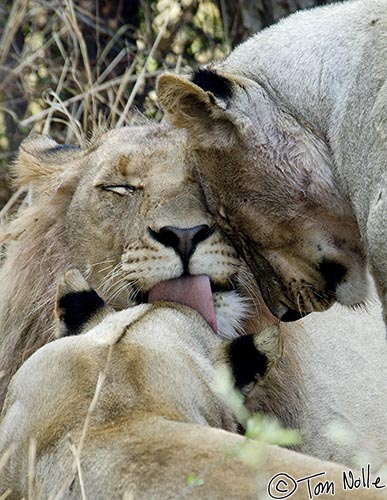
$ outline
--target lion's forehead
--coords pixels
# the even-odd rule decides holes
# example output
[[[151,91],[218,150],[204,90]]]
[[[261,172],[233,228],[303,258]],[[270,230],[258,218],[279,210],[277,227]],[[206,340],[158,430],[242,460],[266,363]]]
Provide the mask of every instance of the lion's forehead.
[[[140,156],[152,158],[156,155],[161,155],[165,157],[171,157],[184,153],[186,141],[186,134],[180,130],[165,126],[152,124],[154,125],[134,127],[125,127],[121,129],[112,130],[101,136],[90,146],[90,151],[98,151],[100,155],[111,156],[115,154],[136,154]]]
[[[162,191],[166,189],[170,191],[180,187],[193,177],[193,171],[194,167],[192,157],[187,157],[187,152],[184,135],[178,133],[174,130],[148,126],[150,127],[134,127],[134,131],[130,128],[109,132],[104,139],[100,138],[98,147],[92,150],[91,162],[97,175],[102,172],[105,177],[117,176],[129,183],[140,184],[146,182],[149,188],[156,182],[156,191]]]

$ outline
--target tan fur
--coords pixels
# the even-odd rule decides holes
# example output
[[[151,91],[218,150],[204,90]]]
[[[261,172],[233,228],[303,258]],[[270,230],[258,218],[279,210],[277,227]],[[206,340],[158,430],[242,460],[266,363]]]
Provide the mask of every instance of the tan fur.
[[[212,80],[205,76],[196,84],[176,75],[161,76],[159,82],[159,97],[172,123],[189,130],[192,147],[200,159],[199,169],[210,210],[237,245],[254,272],[268,306],[277,317],[286,320],[329,308],[335,300],[348,306],[364,303],[368,293],[367,254],[385,309],[387,274],[386,235],[383,229],[386,216],[386,133],[387,71],[386,5],[384,0],[354,0],[296,14],[255,36],[235,49],[225,61],[208,67]]]
[[[11,375],[39,347],[55,337],[53,310],[56,283],[63,272],[70,267],[78,266],[104,298],[118,309],[137,302],[127,298],[134,295],[133,281],[143,293],[159,281],[179,276],[182,272],[181,260],[172,248],[167,248],[149,236],[148,227],[156,230],[163,226],[191,227],[200,224],[213,225],[213,219],[206,209],[200,188],[194,176],[190,153],[185,152],[185,133],[152,123],[109,132],[99,137],[84,150],[60,146],[50,139],[38,136],[23,143],[15,168],[16,181],[21,185],[28,186],[32,193],[31,207],[23,208],[5,232],[9,238],[5,259],[0,270],[0,367],[6,374],[0,381],[1,403]],[[230,324],[239,318],[239,323],[227,333],[234,335],[233,331],[259,331],[274,320],[265,308],[246,268],[224,236],[216,229],[212,235],[198,245],[190,260],[191,274],[208,274],[216,286],[227,286],[232,278],[239,290],[214,293],[218,323]],[[268,401],[262,398],[262,406],[279,417],[288,426],[297,427],[302,395],[297,353],[298,335],[285,335],[284,357],[268,379]],[[101,190],[98,185],[103,182],[110,184],[127,182],[143,184],[143,189],[125,197],[113,192]],[[293,381],[291,395],[284,382],[289,375]]]
[[[249,441],[228,431],[235,430],[235,422],[228,407],[213,389],[216,359],[223,359],[224,344],[197,313],[183,306],[155,302],[107,315],[103,321],[86,333],[57,340],[39,349],[17,372],[10,385],[0,424],[0,458],[10,450],[7,462],[0,475],[0,495],[7,491],[10,499],[25,497],[52,498],[92,498],[96,500],[130,498],[142,499],[159,498],[171,499],[187,496],[200,499],[265,499],[268,481],[276,474],[285,472],[296,479],[325,471],[324,479],[335,481],[337,499],[351,498],[354,492],[343,492],[341,474],[346,468],[276,447]],[[359,489],[354,493],[359,500],[384,498],[383,492]],[[295,500],[304,500],[308,488],[303,483],[291,497]],[[102,371],[105,378],[96,398],[96,387]],[[189,476],[197,480],[196,485],[187,486]],[[262,346],[258,335],[255,341],[257,348]],[[55,381],[60,381],[61,389],[57,390]],[[62,289],[69,289],[68,282]],[[78,458],[78,467],[73,452]]]
[[[106,223],[88,203],[93,189],[86,177],[93,168],[93,161],[109,151],[120,154],[121,150],[138,144],[138,161],[149,166],[149,190],[159,203],[162,190],[160,179],[165,180],[186,169],[191,172],[191,152],[187,148],[185,134],[163,126],[148,125],[140,128],[127,128],[104,135],[84,151],[73,149],[62,149],[47,138],[39,138],[23,145],[16,171],[21,181],[30,185],[33,193],[31,207],[22,210],[8,230],[12,239],[8,246],[6,259],[0,271],[2,292],[0,296],[1,328],[1,369],[6,368],[7,377],[3,381],[4,390],[8,383],[8,376],[39,346],[54,336],[53,306],[56,282],[63,270],[80,261],[76,246],[81,239],[72,232],[73,242],[69,242],[69,224],[77,225],[80,218],[79,228],[89,240],[89,257],[101,261],[107,260],[103,247],[93,243],[99,226]],[[263,384],[256,387],[248,400],[249,409],[264,411],[279,418],[285,427],[302,428],[306,440],[299,448],[320,457],[353,464],[353,457],[366,443],[384,449],[380,434],[384,426],[380,425],[383,406],[379,407],[374,432],[370,433],[364,413],[376,410],[365,404],[361,413],[346,401],[343,394],[360,394],[355,379],[352,383],[351,366],[346,366],[337,388],[325,390],[322,399],[310,385],[319,386],[325,375],[324,366],[320,371],[310,368],[310,360],[314,357],[324,359],[329,358],[334,374],[343,367],[343,359],[347,349],[339,335],[335,338],[337,328],[353,327],[352,339],[357,338],[359,357],[365,340],[363,324],[358,325],[355,313],[346,312],[336,315],[329,311],[317,317],[312,326],[308,323],[304,330],[298,325],[281,325],[284,345],[284,354]],[[219,244],[214,245],[216,232],[212,238],[198,246],[196,250],[196,272],[206,272],[217,281],[235,271],[233,258],[228,265],[221,264],[231,249],[226,240],[218,232]],[[258,290],[253,287],[238,258],[235,262],[244,286],[242,292],[255,301],[250,304],[250,315],[244,325],[245,331],[257,332],[274,322],[263,305]],[[138,221],[128,227],[134,237],[149,241],[146,232],[148,224],[158,222],[152,219],[152,209],[143,216],[130,206],[116,217],[106,236],[108,243],[115,237],[125,239],[126,235],[121,225],[128,226],[127,220]],[[340,413],[345,421],[352,420],[354,432],[362,436],[362,440],[345,449],[324,438],[326,424],[341,418]],[[166,200],[169,207],[169,220],[183,227],[186,202],[183,196]],[[178,261],[173,252],[153,242],[160,257],[167,254],[163,278],[171,276]],[[370,375],[373,363],[387,367],[382,351],[378,349],[376,358],[368,358],[367,378],[372,386],[381,387],[379,379]],[[218,296],[218,309],[228,309],[231,320],[235,310],[233,304],[237,299],[237,295],[224,293]],[[68,211],[79,182],[79,189],[84,183],[89,190],[84,206],[79,202],[77,210]],[[212,217],[199,202],[188,217],[197,217],[197,222],[208,221],[212,224]],[[104,297],[110,300],[112,294],[104,293],[105,274],[92,270],[89,274]],[[187,188],[195,199],[201,199],[201,191],[193,178],[189,186],[177,187],[184,194]],[[381,331],[380,321],[365,316],[364,320],[375,333]],[[328,335],[335,347],[332,352],[325,340]],[[82,255],[81,268],[87,268],[87,256]],[[123,276],[119,267],[115,276],[118,282]],[[365,398],[369,392],[365,386],[361,397]],[[314,340],[312,357],[310,351],[310,339]],[[332,408],[326,416],[321,409]],[[155,156],[148,158],[144,157],[146,151]],[[137,262],[139,273],[144,266]],[[147,249],[142,248],[143,256],[147,256]],[[151,261],[151,268],[159,261]],[[374,400],[382,401],[378,394]],[[213,254],[214,260],[206,260]]]

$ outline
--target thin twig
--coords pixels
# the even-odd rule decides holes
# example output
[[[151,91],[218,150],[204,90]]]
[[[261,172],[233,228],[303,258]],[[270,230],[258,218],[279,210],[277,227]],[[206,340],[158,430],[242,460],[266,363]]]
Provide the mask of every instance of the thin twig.
[[[4,500],[10,497],[12,493],[13,493],[11,489],[7,489],[1,496],[0,494],[0,500]]]
[[[9,17],[8,21],[3,32],[2,36],[0,40],[0,66],[3,64],[7,57],[8,53],[13,41],[15,35],[23,21],[25,17],[26,12],[28,3],[26,0],[16,0],[13,4]]]
[[[152,58],[166,30],[170,19],[171,9],[165,19],[163,25],[162,25],[153,45],[140,73],[137,78],[123,112],[120,118],[117,123],[116,128],[118,128],[122,126],[124,122],[128,123],[127,116],[128,112],[132,105],[135,97],[139,89],[143,82],[147,68],[148,64]]]
[[[68,57],[66,57],[60,77],[57,85],[55,93],[56,95],[60,95],[61,90],[62,90],[67,73],[68,70],[70,66],[70,61]],[[42,133],[47,135],[49,133],[51,122],[51,120],[56,109],[52,108],[49,113],[45,122]]]
[[[87,500],[81,465],[81,456],[88,429],[90,424],[91,418],[96,406],[101,393],[102,388],[106,380],[111,360],[114,344],[109,346],[106,360],[104,368],[99,374],[93,398],[89,406],[82,429],[80,438],[77,446],[75,446],[69,435],[70,442],[69,446],[74,458],[73,468],[72,473],[69,477],[63,484],[60,490],[54,498],[54,500],[60,500],[63,496],[66,490],[72,482],[74,474],[77,473],[80,485],[82,500]]]
[[[220,0],[221,14],[223,22],[224,33],[224,37],[226,42],[228,51],[232,50],[231,49],[231,43],[229,22],[227,11],[225,0]]]
[[[57,41],[55,38],[55,34],[53,32],[53,36],[44,44],[42,46],[39,51],[34,51],[31,55],[27,57],[18,64],[15,68],[11,68],[7,67],[6,69],[8,73],[5,79],[1,83],[0,88],[4,89],[8,85],[8,81],[10,80],[12,76],[16,76],[20,75],[25,68],[32,65],[32,63],[44,53],[53,43]],[[59,30],[58,35],[62,36],[68,32],[68,27],[64,27]],[[1,63],[0,66],[1,69]]]
[[[12,445],[8,448],[7,448],[0,458],[0,472],[2,472],[2,471],[8,462],[14,450],[14,445]]]
[[[90,94],[93,92],[105,90],[120,84],[123,77],[121,76],[101,84],[73,97],[61,102],[61,107],[66,108],[73,103],[83,100]],[[47,109],[43,111],[35,114],[26,119],[19,122],[20,126],[28,126],[41,120],[48,116],[50,109]],[[144,76],[144,78],[153,78],[163,73],[165,71],[161,69]],[[134,75],[128,78],[128,82],[135,82],[138,76]]]
[[[68,11],[68,18],[76,36],[79,46],[87,78],[87,82],[86,91],[92,88],[93,84],[93,79],[85,40],[81,31],[78,24],[77,18],[75,13],[73,0],[66,0],[66,4]],[[92,103],[92,117],[94,122],[96,115],[96,106],[94,97],[93,93],[89,93]],[[85,104],[84,120],[83,125],[84,129],[87,130],[88,110],[88,103],[86,99]]]
[[[31,438],[29,446],[28,455],[28,499],[34,499],[36,495],[35,494],[35,482],[36,478],[35,477],[36,455],[36,439]]]
[[[57,111],[62,113],[69,120],[66,122],[68,127],[72,129],[77,138],[79,144],[84,144],[84,133],[81,125],[79,121],[75,119],[72,113],[69,112],[66,106],[63,106],[63,103],[58,95],[54,91],[50,91],[47,96],[51,96],[55,99],[51,101],[46,96],[46,101],[49,105],[49,111],[53,110],[53,109]]]
[[[4,206],[0,211],[0,229],[4,221],[8,212],[18,200],[21,196],[26,190],[26,188],[24,187],[20,187],[10,198]]]
[[[114,125],[115,117],[118,113],[118,103],[120,103],[122,97],[125,90],[128,84],[133,77],[133,73],[135,69],[137,62],[137,58],[138,57],[134,58],[132,63],[126,70],[123,76],[119,86],[116,92],[116,94],[112,109],[110,113],[109,118],[110,126],[113,127]],[[134,78],[137,78],[136,74]]]

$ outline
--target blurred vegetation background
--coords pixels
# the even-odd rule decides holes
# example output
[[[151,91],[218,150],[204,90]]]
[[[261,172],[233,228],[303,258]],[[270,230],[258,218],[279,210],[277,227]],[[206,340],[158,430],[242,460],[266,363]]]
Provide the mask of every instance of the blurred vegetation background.
[[[80,0],[0,0],[0,210],[0,224],[13,201],[11,197],[12,188],[7,173],[7,166],[13,159],[20,143],[32,130],[48,134],[58,141],[82,143],[100,126],[112,127],[130,123],[136,108],[149,117],[161,118],[154,89],[157,76],[165,70],[185,73],[202,64],[225,57],[236,44],[295,10],[331,3],[331,0]]]

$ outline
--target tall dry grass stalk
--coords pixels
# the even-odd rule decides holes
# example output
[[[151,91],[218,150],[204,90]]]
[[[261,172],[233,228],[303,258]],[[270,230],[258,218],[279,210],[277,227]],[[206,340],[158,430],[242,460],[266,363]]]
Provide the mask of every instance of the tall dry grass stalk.
[[[109,346],[106,359],[105,365],[98,377],[94,394],[86,415],[79,440],[77,444],[75,444],[72,436],[68,434],[68,443],[74,458],[73,461],[72,470],[69,476],[60,487],[59,491],[52,498],[52,500],[61,500],[74,480],[76,474],[77,475],[80,487],[82,500],[87,500],[87,494],[84,483],[82,469],[82,453],[93,413],[96,407],[109,371],[114,344]]]

